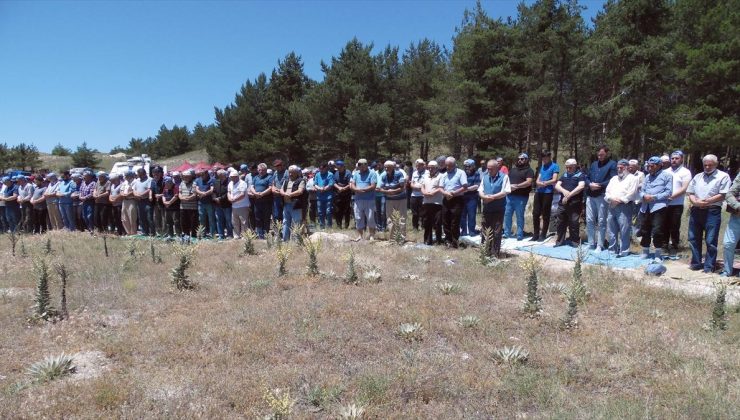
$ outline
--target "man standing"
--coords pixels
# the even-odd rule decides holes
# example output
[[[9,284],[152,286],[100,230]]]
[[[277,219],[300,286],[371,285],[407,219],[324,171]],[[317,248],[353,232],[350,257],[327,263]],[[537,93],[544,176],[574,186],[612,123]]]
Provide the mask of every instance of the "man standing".
[[[94,177],[91,171],[87,170],[83,172],[83,180],[79,187],[79,193],[78,198],[81,204],[82,216],[82,220],[86,229],[92,234],[95,227],[94,223],[95,203],[95,199],[94,195],[97,185]]]
[[[379,176],[377,191],[383,192],[385,201],[387,219],[386,224],[389,228],[390,239],[394,237],[396,229],[400,229],[400,234],[405,238],[406,233],[405,224],[407,209],[406,204],[405,177],[401,170],[396,169],[396,164],[391,160],[387,160],[384,165],[385,171]],[[393,223],[393,217],[394,212],[398,212],[400,227]]]
[[[349,227],[351,211],[352,191],[350,188],[350,182],[352,178],[352,173],[346,169],[344,161],[338,159],[335,163],[337,168],[336,172],[334,173],[335,179],[334,189],[336,190],[334,211],[337,227],[340,228],[348,229]]]
[[[441,183],[442,175],[437,172],[438,164],[436,160],[431,160],[428,164],[428,169],[424,174],[420,180],[422,196],[423,196],[422,208],[424,232],[424,244],[431,246],[434,244],[433,239],[433,233],[438,245],[442,245],[442,223],[441,219],[443,198],[443,187]]]
[[[689,221],[688,239],[692,254],[689,268],[693,270],[703,269],[706,274],[714,271],[717,255],[718,236],[720,231],[722,203],[730,189],[731,182],[728,174],[717,169],[719,159],[714,155],[710,154],[705,156],[702,160],[704,171],[693,177],[689,184],[687,191],[691,205]],[[702,235],[707,247],[707,252],[702,266]]]
[[[561,198],[558,204],[557,212],[556,216],[558,221],[557,230],[557,235],[555,247],[566,245],[565,235],[567,229],[569,232],[569,240],[572,245],[579,245],[580,241],[579,221],[583,202],[583,191],[587,182],[585,176],[578,168],[577,160],[571,158],[565,161],[566,173],[560,177],[555,186],[555,190],[561,194]]]
[[[358,162],[358,171],[354,173],[350,182],[351,190],[355,193],[354,208],[354,216],[358,235],[355,241],[359,241],[362,239],[364,230],[367,225],[369,232],[369,240],[374,239],[376,225],[375,220],[375,190],[378,181],[376,173],[368,168],[368,163],[366,159],[360,159]]]
[[[724,254],[724,268],[721,277],[730,277],[733,273],[734,256],[738,241],[740,241],[740,172],[735,178],[730,189],[726,197],[726,207],[729,214],[730,212],[730,219],[726,229],[723,242]]]
[[[445,241],[447,245],[453,248],[457,248],[460,234],[460,223],[462,211],[464,204],[463,197],[463,193],[467,190],[468,184],[466,172],[456,167],[456,159],[448,156],[445,160],[446,172],[442,175],[443,197],[443,213]]]
[[[679,151],[674,151],[670,157],[670,166],[666,171],[673,176],[673,180],[672,193],[667,208],[665,222],[666,224],[665,229],[667,236],[666,245],[670,254],[673,255],[677,254],[680,237],[680,230],[682,215],[684,208],[685,195],[692,177],[691,172],[683,164],[683,152]]]
[[[164,172],[162,167],[157,166],[152,169],[151,192],[151,199],[149,215],[149,219],[150,229],[159,236],[164,236],[164,208],[162,200],[162,196],[164,188]]]
[[[332,228],[332,224],[333,208],[332,210],[335,180],[334,175],[330,170],[328,163],[322,163],[319,168],[320,170],[314,175],[313,182],[317,201],[319,225],[322,230],[326,227]]]
[[[150,225],[150,218],[149,214],[151,210],[151,178],[148,177],[144,168],[139,168],[137,171],[138,178],[135,179],[131,185],[133,190],[133,195],[137,202],[137,215],[138,221],[142,229],[142,234],[145,236],[154,236],[154,226]]]
[[[17,182],[18,186],[18,201],[20,208],[20,224],[24,233],[33,233],[33,207],[30,201],[33,195],[35,188],[34,184],[24,176],[20,175]]]
[[[120,197],[122,197],[121,221],[127,236],[134,236],[137,234],[138,226],[138,201],[134,194],[134,189],[133,185],[135,181],[135,175],[133,171],[127,171],[125,174],[125,179],[120,188]]]
[[[548,236],[552,204],[554,192],[554,186],[557,182],[560,170],[558,164],[552,161],[552,157],[551,152],[547,151],[541,154],[541,164],[539,168],[536,183],[536,190],[533,205],[533,234],[532,241],[544,241]],[[542,220],[542,226],[540,226],[540,217]]]
[[[651,241],[655,248],[655,261],[662,261],[662,254],[666,239],[664,228],[664,221],[667,208],[668,199],[672,193],[673,178],[667,171],[663,170],[661,161],[658,156],[653,156],[648,161],[648,173],[640,194],[642,201],[640,212],[642,213],[641,236],[642,255],[645,259],[649,257]]]
[[[238,171],[232,170],[229,174],[230,181],[228,185],[228,193],[227,197],[232,205],[232,224],[234,231],[234,239],[240,239],[251,227],[249,220],[249,207],[250,203],[248,195],[248,186],[246,181],[240,179]]]
[[[500,253],[506,197],[511,191],[509,179],[507,175],[500,172],[498,162],[492,159],[486,163],[487,173],[483,175],[478,188],[478,193],[483,203],[483,217],[481,234],[483,242],[487,246],[486,255],[491,256],[500,257]],[[492,234],[492,237],[487,237],[489,230]]]
[[[606,235],[608,206],[604,197],[606,184],[617,174],[616,166],[616,162],[609,159],[609,147],[603,146],[597,151],[597,160],[591,164],[588,174],[587,187],[586,218],[587,236],[590,249],[594,250],[601,251]]]
[[[194,181],[194,173],[192,169],[182,172],[182,181],[179,186],[178,191],[178,197],[180,204],[180,217],[181,231],[183,236],[196,237],[198,226],[198,197],[196,193],[197,188]]]
[[[12,233],[16,232],[19,224],[20,214],[20,207],[18,201],[18,191],[17,178],[5,176],[3,180],[5,187],[4,191],[0,200],[4,201],[5,205],[5,216],[8,226],[8,230]]]
[[[273,201],[272,217],[273,221],[283,221],[283,211],[284,199],[280,191],[283,185],[288,178],[288,172],[283,161],[277,158],[273,163],[274,170],[271,179],[272,183]]]
[[[617,165],[617,175],[610,180],[605,191],[605,198],[609,207],[609,213],[607,218],[609,250],[617,254],[617,258],[629,255],[630,240],[631,234],[632,206],[633,201],[638,193],[637,177],[626,170],[630,163],[625,159],[621,159]]]
[[[47,219],[48,215],[47,208],[46,196],[44,195],[46,187],[43,177],[41,175],[37,175],[34,179],[35,187],[31,198],[29,204],[33,206],[33,233],[42,234],[46,232],[47,228]]]
[[[478,203],[480,200],[478,189],[479,190],[481,175],[477,170],[473,159],[466,159],[463,164],[468,183],[468,186],[463,195],[464,205],[460,223],[462,236],[471,236],[476,235],[475,226],[476,228],[476,219]]]
[[[73,206],[73,194],[76,194],[77,190],[77,185],[71,178],[70,171],[64,171],[62,174],[62,178],[57,189],[56,189],[62,221],[65,228],[69,231],[75,231],[76,227],[76,221],[75,212]]]
[[[230,182],[227,176],[227,171],[220,168],[217,172],[217,178],[214,183],[213,200],[217,229],[219,237],[222,240],[233,238],[232,211],[232,203],[228,198],[228,186]]]
[[[412,214],[412,225],[414,230],[419,230],[420,226],[424,226],[422,218],[422,213],[423,195],[421,189],[422,185],[421,181],[423,177],[427,172],[425,163],[423,159],[417,159],[415,163],[416,169],[413,171],[410,184],[411,191],[410,202],[410,207]]]
[[[214,238],[216,235],[216,227],[215,212],[213,202],[214,181],[208,172],[204,170],[201,174],[194,182],[196,189],[195,193],[198,198],[198,213],[200,226],[206,228],[204,235],[209,238]]]
[[[257,234],[260,239],[265,239],[265,235],[270,231],[270,213],[274,206],[272,194],[273,175],[268,174],[266,163],[260,163],[257,167],[258,174],[252,177],[252,182],[249,186],[250,198],[254,196],[253,209],[255,216],[255,229]],[[283,197],[276,193],[280,197],[281,201]]]
[[[640,192],[644,183],[645,178],[645,174],[639,170],[639,161],[635,159],[630,159],[628,168],[629,172],[637,177],[637,182],[638,188],[637,195],[633,203],[632,208],[633,217],[632,220],[632,234],[639,237],[641,222],[641,213],[639,210],[641,203]]]
[[[55,172],[49,172],[46,177],[48,184],[44,192],[44,197],[46,198],[47,208],[50,224],[48,227],[49,230],[55,229],[56,230],[60,230],[64,228],[64,225],[59,204],[58,191],[60,183]]]
[[[504,218],[504,237],[508,238],[513,236],[512,231],[512,225],[513,215],[516,214],[517,222],[517,231],[516,236],[517,240],[523,240],[525,220],[524,216],[526,207],[531,190],[534,177],[534,172],[531,168],[529,162],[529,157],[525,152],[519,155],[515,166],[511,168],[508,174],[511,186],[511,193],[506,196],[506,206]]]
[[[112,207],[109,200],[110,189],[111,183],[108,179],[108,175],[104,172],[101,171],[97,173],[97,181],[95,190],[93,194],[95,202],[94,213],[94,224],[99,233],[105,233],[110,224],[109,221],[112,210]]]

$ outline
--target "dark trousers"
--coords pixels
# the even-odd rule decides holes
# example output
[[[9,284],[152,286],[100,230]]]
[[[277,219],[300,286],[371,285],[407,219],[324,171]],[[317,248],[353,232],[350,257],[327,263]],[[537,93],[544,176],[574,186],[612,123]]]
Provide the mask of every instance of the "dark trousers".
[[[437,245],[442,243],[442,215],[443,207],[438,204],[428,203],[422,205],[424,233],[424,243],[428,245],[433,245],[433,232],[436,236]]]
[[[142,234],[146,236],[154,236],[155,232],[154,231],[153,221],[152,208],[151,204],[149,200],[139,200],[137,203],[137,210],[138,222],[142,229]]]
[[[489,213],[483,213],[482,227],[481,232],[482,238],[485,242],[487,248],[487,255],[492,256],[499,257],[500,253],[503,231],[503,227],[504,211]],[[492,236],[490,239],[485,235],[488,229],[492,229]]]
[[[198,209],[180,209],[180,220],[181,230],[184,235],[188,235],[191,237],[197,237],[198,217]]]
[[[376,195],[375,198],[376,211],[375,213],[376,229],[379,231],[384,231],[386,227],[387,215],[386,216],[385,204],[386,198],[383,194],[382,196]]]
[[[96,203],[94,210],[94,224],[98,231],[102,233],[106,231],[108,226],[111,213],[111,206],[106,204],[100,203]]]
[[[580,216],[582,209],[582,201],[577,201],[565,203],[565,204],[561,201],[558,206],[556,216],[557,224],[557,243],[560,244],[565,240],[566,231],[569,231],[569,240],[574,244],[580,244]]]
[[[666,210],[664,231],[666,234],[666,247],[677,251],[680,240],[680,230],[681,222],[684,206],[682,205],[676,205],[674,206],[668,206]]]
[[[33,211],[31,203],[23,203],[21,207],[20,223],[22,228],[25,233],[33,233]]]
[[[423,197],[421,196],[417,197],[412,195],[410,198],[410,207],[412,214],[412,225],[414,229],[418,230],[420,226],[424,226],[422,209]]]
[[[337,194],[335,197],[334,215],[336,222],[337,227],[347,229],[352,218],[351,207],[351,194]]]
[[[250,229],[254,229],[256,225],[255,210],[254,202],[250,196],[250,202],[249,209],[248,213],[249,213],[248,217],[249,221],[249,225]]]
[[[553,198],[553,193],[536,192],[534,196],[533,209],[532,218],[533,216],[533,237],[537,237],[541,234],[546,236],[549,230],[550,219],[551,217],[551,209]],[[542,227],[540,230],[540,217],[542,220]]]
[[[444,223],[443,228],[445,236],[445,241],[455,247],[457,247],[460,234],[460,222],[464,204],[464,200],[462,196],[458,196],[450,199],[445,198],[443,202],[443,217]]]
[[[41,209],[32,209],[32,217],[33,233],[42,233],[46,232],[47,228],[47,224],[48,212],[46,208]]]
[[[264,236],[270,231],[270,218],[273,208],[273,201],[272,197],[259,199],[254,201],[255,215],[255,230],[259,237],[264,240]],[[282,221],[282,215],[280,219]]]
[[[703,208],[692,207],[690,211],[688,239],[692,255],[690,265],[696,267],[702,266],[702,241],[706,242],[706,254],[703,265],[704,270],[708,272],[714,271],[714,267],[716,263],[718,250],[718,239],[720,231],[722,207],[716,206],[702,209]]]
[[[309,200],[309,216],[311,223],[316,223],[317,211],[318,208],[317,199],[311,199],[313,200]]]
[[[122,219],[121,215],[122,205],[110,206],[111,213],[109,218],[112,231],[120,235],[124,235],[125,231],[122,223]]]
[[[644,248],[650,247],[651,240],[656,249],[662,249],[666,244],[666,237],[664,228],[665,224],[665,217],[667,212],[667,208],[662,208],[662,209],[652,212],[645,211],[642,216],[641,233],[642,235],[640,244]]]
[[[164,226],[163,230],[165,235],[176,236],[181,236],[180,209],[171,209],[165,208],[164,213]]]

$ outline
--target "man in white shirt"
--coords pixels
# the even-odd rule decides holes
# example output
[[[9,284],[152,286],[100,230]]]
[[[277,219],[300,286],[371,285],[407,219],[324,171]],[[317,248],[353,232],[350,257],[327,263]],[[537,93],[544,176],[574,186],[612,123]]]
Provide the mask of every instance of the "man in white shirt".
[[[420,181],[422,196],[422,208],[424,232],[424,243],[430,246],[434,244],[433,240],[436,240],[436,244],[442,245],[442,223],[443,185],[441,181],[441,176],[438,172],[438,162],[432,159],[428,164],[427,170],[423,175]]]
[[[249,221],[249,208],[248,185],[245,180],[240,179],[238,171],[232,169],[229,173],[230,181],[228,187],[227,199],[232,203],[232,216],[233,234],[235,239],[240,239],[247,230],[251,228]]]
[[[605,199],[608,204],[608,214],[607,218],[609,250],[617,254],[617,258],[629,255],[630,240],[631,234],[633,202],[638,193],[638,180],[637,176],[630,173],[628,169],[629,163],[626,159],[621,159],[617,165],[617,175],[611,178],[605,190]]]
[[[670,166],[667,170],[673,177],[673,191],[669,199],[665,221],[665,231],[667,235],[666,245],[670,254],[674,255],[677,253],[680,236],[680,228],[684,207],[685,195],[692,177],[691,171],[683,165],[683,157],[684,155],[682,151],[674,151],[670,157]]]

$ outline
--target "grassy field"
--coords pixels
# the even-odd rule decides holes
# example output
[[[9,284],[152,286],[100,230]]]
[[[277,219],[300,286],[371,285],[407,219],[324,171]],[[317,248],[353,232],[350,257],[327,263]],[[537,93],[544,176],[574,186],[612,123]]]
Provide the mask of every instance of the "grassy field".
[[[531,319],[520,310],[528,286],[518,258],[511,258],[494,267],[482,267],[475,250],[401,248],[384,241],[347,244],[323,243],[318,258],[322,276],[306,275],[307,253],[294,245],[288,259],[288,275],[277,276],[276,248],[267,249],[265,242],[256,242],[258,256],[239,256],[243,242],[198,243],[189,273],[197,288],[179,293],[171,284],[168,273],[177,263],[170,244],[154,243],[163,263],[152,262],[148,241],[133,241],[136,257],[130,257],[132,240],[112,238],[108,241],[111,256],[105,258],[102,239],[82,234],[52,233],[44,237],[24,238],[27,257],[12,256],[8,236],[0,237],[4,276],[0,280],[0,361],[0,418],[256,418],[272,414],[278,405],[264,397],[268,388],[292,402],[291,418],[337,418],[351,403],[364,408],[364,418],[500,418],[504,417],[621,418],[736,418],[740,399],[740,313],[731,307],[727,331],[715,332],[702,328],[711,317],[712,302],[648,288],[605,268],[587,267],[584,276],[591,298],[579,308],[579,328],[571,331],[559,327],[567,305],[561,291],[572,275],[544,261],[539,274],[543,313]],[[31,321],[35,280],[32,261],[63,262],[71,273],[67,290],[70,318],[56,323]],[[35,362],[64,352],[84,362],[78,372],[48,383],[33,383],[25,372]],[[497,348],[520,346],[530,354],[523,364],[500,363],[493,356]],[[344,284],[349,248],[354,248],[360,284]],[[397,333],[402,323],[418,323],[423,331],[406,339]],[[59,307],[59,285],[55,273],[51,285],[53,305]],[[441,283],[455,283],[460,289],[443,295]],[[371,270],[381,273],[379,281],[364,279]],[[45,256],[46,237],[50,238],[53,252]]]

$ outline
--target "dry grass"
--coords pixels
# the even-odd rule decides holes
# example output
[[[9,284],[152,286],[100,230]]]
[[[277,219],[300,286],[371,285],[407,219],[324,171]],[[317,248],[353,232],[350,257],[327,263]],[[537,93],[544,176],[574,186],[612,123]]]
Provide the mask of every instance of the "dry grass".
[[[579,329],[562,332],[559,319],[567,306],[561,292],[547,284],[570,282],[570,272],[554,272],[546,263],[540,276],[544,313],[530,320],[520,312],[527,281],[513,260],[492,268],[481,268],[476,250],[414,250],[381,242],[353,244],[360,278],[359,285],[343,284],[348,246],[326,243],[318,257],[321,272],[336,272],[336,278],[306,275],[306,254],[295,247],[287,275],[278,278],[273,250],[266,252],[263,240],[255,244],[260,255],[240,257],[241,241],[198,244],[190,274],[196,290],[177,292],[167,277],[177,258],[165,244],[160,247],[164,263],[156,264],[146,257],[127,264],[128,239],[109,239],[111,258],[105,258],[101,240],[84,234],[51,233],[55,253],[45,257],[50,263],[63,260],[70,273],[67,294],[70,319],[56,323],[28,324],[33,286],[32,257],[43,256],[44,237],[26,238],[30,257],[11,257],[9,240],[0,236],[0,257],[5,262],[0,288],[30,292],[0,294],[0,361],[0,418],[257,418],[270,414],[264,390],[280,388],[296,399],[291,414],[296,418],[337,418],[344,407],[355,404],[364,408],[365,418],[508,418],[513,416],[587,418],[659,417],[664,418],[735,418],[740,401],[740,316],[736,307],[730,310],[727,330],[719,334],[701,329],[711,316],[711,299],[694,299],[642,286],[606,269],[587,267],[583,275],[592,296],[579,310]],[[27,384],[26,368],[50,354],[97,351],[106,356],[106,369],[95,377],[74,380],[74,376],[44,384]],[[529,353],[526,364],[500,364],[493,355],[497,348],[520,346]],[[420,323],[424,332],[421,340],[405,340],[396,333],[402,323]],[[363,281],[362,270],[372,265],[383,271],[381,283]],[[460,318],[474,314],[479,320],[474,328],[460,328]],[[439,283],[459,283],[459,293],[441,294]],[[51,280],[52,303],[58,303],[59,283]],[[420,255],[430,256],[429,263],[418,261]],[[443,262],[451,257],[458,263],[448,266]]]

